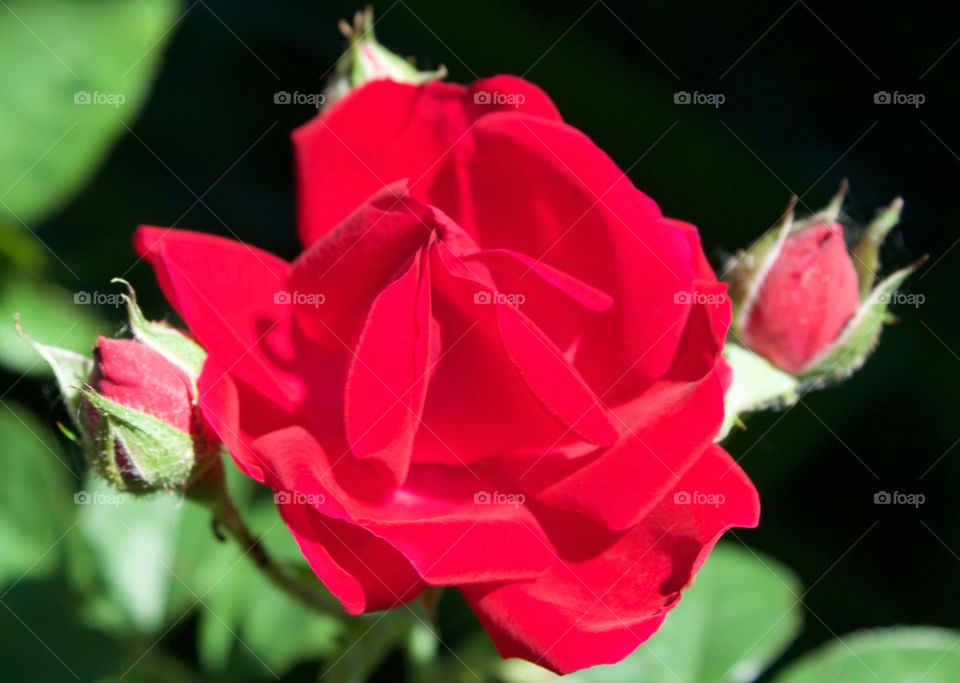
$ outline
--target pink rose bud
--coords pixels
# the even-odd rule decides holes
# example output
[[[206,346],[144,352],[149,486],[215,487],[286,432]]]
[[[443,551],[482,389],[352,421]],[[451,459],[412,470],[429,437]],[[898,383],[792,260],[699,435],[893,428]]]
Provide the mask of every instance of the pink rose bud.
[[[791,204],[779,225],[761,237],[750,249],[739,253],[725,271],[734,305],[732,341],[745,347],[762,363],[787,373],[805,386],[820,385],[845,378],[861,366],[877,345],[883,324],[890,318],[887,309],[897,289],[916,268],[917,264],[898,270],[877,283],[880,247],[889,232],[898,222],[904,204],[899,198],[880,211],[864,230],[851,249],[847,247],[844,227],[838,220],[847,187],[845,181],[827,208],[795,222]],[[751,383],[762,383],[761,375],[771,379],[775,374],[760,373],[762,366],[752,362]],[[777,379],[793,399],[797,396],[796,387]],[[762,391],[764,405],[777,403]]]
[[[101,337],[94,349],[94,369],[89,381],[90,386],[102,396],[124,406],[144,412],[186,433],[191,433],[195,427],[191,382],[183,371],[151,348],[135,340],[121,339],[110,339]],[[93,410],[93,423],[99,418]]]
[[[83,446],[89,460],[98,473],[116,487],[136,493],[162,490],[185,493],[201,479],[213,483],[222,473],[219,463],[220,442],[204,422],[197,405],[197,383],[206,353],[192,338],[166,323],[147,320],[137,305],[133,290],[128,286],[129,327],[135,339],[98,339],[92,358],[28,340],[53,369],[65,404],[73,424],[63,430]]]
[[[843,228],[838,222],[816,223],[787,237],[759,287],[739,334],[745,344],[778,367],[792,374],[798,374],[836,339],[846,324],[856,313],[860,300],[857,273],[844,241]]]
[[[184,490],[216,460],[219,444],[200,416],[194,398],[193,380],[187,373],[153,348],[136,340],[100,338],[94,352],[94,366],[86,388],[81,391],[81,423],[91,451],[91,460],[103,476],[119,487],[136,492],[145,492],[159,489]]]

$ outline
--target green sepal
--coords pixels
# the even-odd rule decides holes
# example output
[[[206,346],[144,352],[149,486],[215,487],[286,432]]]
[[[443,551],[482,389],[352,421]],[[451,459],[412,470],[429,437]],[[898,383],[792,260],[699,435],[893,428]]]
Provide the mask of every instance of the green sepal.
[[[850,187],[847,179],[842,179],[839,188],[826,207],[800,220],[795,223],[791,232],[796,233],[813,226],[825,223],[833,223],[839,221],[843,203]]]
[[[879,253],[882,245],[891,229],[899,223],[903,207],[903,199],[898,197],[888,206],[879,210],[874,220],[870,222],[852,250],[860,287],[861,299],[866,298],[873,286],[879,266]]]
[[[795,377],[775,367],[759,355],[736,344],[728,344],[724,350],[724,356],[733,370],[733,382],[724,395],[725,415],[724,422],[716,441],[724,439],[735,424],[741,424],[739,417],[745,413],[768,409],[782,409],[794,404],[800,395],[801,384]]]
[[[91,388],[86,386],[80,389],[83,399],[100,415],[95,432],[95,453],[92,458],[94,465],[103,477],[119,488],[136,493],[142,493],[160,489],[183,492],[192,480],[198,461],[207,459],[208,446],[204,443],[197,443],[193,436],[145,412],[124,406],[103,396]],[[122,466],[116,462],[118,447],[129,462],[129,466]]]
[[[130,328],[135,339],[154,350],[179,368],[190,377],[195,386],[206,357],[206,351],[189,337],[176,328],[164,322],[147,320],[138,305],[134,289],[127,281],[115,277],[111,282],[124,284],[129,291],[124,295],[127,304]]]
[[[93,359],[69,350],[43,344],[36,342],[24,333],[17,318],[15,324],[18,332],[36,351],[51,368],[53,372],[61,395],[64,401],[68,413],[75,428],[83,435],[84,431],[79,413],[80,395],[80,387],[89,380],[94,366]]]
[[[832,344],[811,361],[800,374],[800,379],[809,386],[816,387],[844,379],[860,368],[878,345],[884,323],[890,322],[892,317],[888,310],[889,304],[899,286],[922,264],[922,260],[892,274],[878,284],[861,303],[856,312]]]
[[[754,300],[767,274],[779,255],[784,243],[794,226],[794,212],[797,200],[794,196],[778,223],[746,250],[739,252],[727,266],[723,278],[730,286],[729,295],[731,299],[733,310],[732,326],[735,332],[739,331],[745,324]]]
[[[442,66],[433,71],[419,71],[412,60],[405,59],[387,49],[377,41],[374,30],[373,8],[368,6],[363,10],[355,13],[353,24],[341,20],[339,27],[341,32],[349,42],[348,49],[338,64],[336,72],[325,92],[325,103],[328,105],[355,89],[370,81],[387,79],[403,83],[420,84],[445,78],[447,74],[446,68]]]

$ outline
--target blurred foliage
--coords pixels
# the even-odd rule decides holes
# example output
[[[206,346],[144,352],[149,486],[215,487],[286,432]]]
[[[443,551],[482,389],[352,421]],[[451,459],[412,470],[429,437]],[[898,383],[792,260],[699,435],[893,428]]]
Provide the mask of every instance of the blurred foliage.
[[[6,0],[0,26],[0,62],[5,66],[5,86],[0,93],[0,139],[4,140],[0,170],[0,226],[29,225],[59,207],[97,169],[112,144],[134,120],[143,103],[163,53],[164,44],[181,7],[179,0],[42,0]]]
[[[953,92],[955,8],[905,12],[897,5],[862,8],[823,2],[777,3],[738,13],[721,4],[494,0],[480,4],[413,0],[378,7],[380,41],[430,68],[445,63],[456,82],[505,71],[525,75],[549,91],[568,121],[585,131],[673,216],[696,223],[715,264],[775,222],[789,194],[801,194],[801,208],[821,204],[844,175],[853,181],[849,209],[854,222],[899,193],[906,198],[904,221],[884,255],[885,273],[930,252],[931,262],[907,287],[926,296],[924,307],[897,309],[904,323],[886,331],[879,352],[851,382],[804,399],[787,414],[757,415],[728,444],[759,487],[765,508],[761,528],[737,536],[765,554],[721,545],[659,634],[623,664],[580,673],[570,680],[743,681],[766,669],[760,680],[781,683],[856,683],[860,680],[958,681],[955,631],[900,628],[862,632],[866,628],[909,622],[959,628],[954,550],[960,535],[959,462],[955,459],[959,322],[954,293],[957,262],[954,197],[945,189],[956,175],[960,122]],[[318,92],[343,48],[334,24],[357,9],[357,3],[136,0],[7,0],[0,4],[0,61],[6,69],[0,100],[0,386],[0,435],[6,466],[0,479],[0,657],[4,680],[161,681],[303,681],[420,680],[550,680],[549,674],[521,664],[500,662],[461,597],[447,590],[440,605],[439,628],[444,644],[435,663],[422,663],[425,626],[407,609],[350,623],[306,611],[265,582],[234,545],[217,542],[201,507],[163,497],[118,502],[84,474],[74,447],[54,432],[64,410],[51,404],[46,368],[14,330],[10,318],[19,311],[25,332],[39,341],[87,352],[96,336],[121,329],[120,308],[84,304],[80,294],[114,293],[109,278],[123,275],[135,283],[150,318],[164,314],[151,274],[132,256],[129,233],[138,222],[173,225],[235,236],[290,257],[296,251],[289,132],[316,113],[309,107],[275,105],[276,91]],[[257,532],[278,556],[303,564],[271,501],[230,468],[230,483]],[[924,91],[929,104],[922,110],[871,105],[876,89]],[[876,490],[924,492],[924,510],[872,505]],[[725,93],[722,109],[674,106],[677,90]],[[73,504],[81,491],[98,502]]]
[[[0,274],[0,320],[5,321],[0,327],[0,364],[13,371],[37,375],[51,375],[51,369],[28,344],[11,321],[18,315],[24,334],[35,340],[50,345],[89,355],[98,334],[109,334],[110,330],[100,317],[100,311],[92,305],[77,304],[76,297],[92,294],[84,291],[70,292],[31,273],[12,269]]]
[[[60,566],[64,547],[59,541],[70,526],[72,515],[72,473],[49,429],[27,410],[10,402],[5,402],[0,410],[0,442],[4,449],[4,472],[0,479],[0,535],[3,551],[0,555],[0,585],[6,585],[28,573],[36,580],[49,576]]]
[[[960,680],[960,653],[957,648],[960,638],[956,632],[939,629],[909,628],[892,628],[856,633],[834,642],[802,658],[776,679],[776,683],[863,683],[880,680],[886,683],[950,683]]]

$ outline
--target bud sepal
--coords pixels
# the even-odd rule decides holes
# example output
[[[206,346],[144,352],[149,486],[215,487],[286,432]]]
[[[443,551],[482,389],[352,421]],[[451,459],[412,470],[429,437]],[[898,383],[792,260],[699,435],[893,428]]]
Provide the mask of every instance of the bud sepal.
[[[762,356],[779,369],[797,378],[803,385],[820,385],[845,378],[861,366],[875,347],[884,322],[889,318],[886,309],[897,287],[916,269],[916,265],[898,271],[874,287],[879,267],[879,251],[885,239],[900,217],[904,203],[899,197],[878,213],[852,248],[847,247],[841,217],[842,207],[848,188],[846,180],[826,207],[804,218],[794,219],[795,198],[779,223],[726,268],[733,308],[731,331],[734,341]]]
[[[194,480],[202,476],[211,463],[218,459],[219,445],[207,437],[203,428],[185,432],[146,412],[125,406],[101,395],[87,385],[80,389],[86,410],[95,413],[90,416],[93,451],[90,459],[98,473],[119,489],[135,493],[144,493],[160,490],[183,493]]]
[[[411,60],[405,59],[385,48],[376,38],[374,30],[373,8],[368,6],[364,10],[356,12],[352,25],[344,20],[339,23],[340,32],[348,39],[348,47],[325,91],[325,101],[328,106],[353,90],[368,82],[384,79],[417,85],[445,78],[447,74],[446,68],[442,66],[433,71],[419,71]]]
[[[921,260],[888,276],[871,291],[836,340],[818,356],[812,360],[808,368],[801,374],[801,380],[814,388],[847,378],[862,366],[878,345],[883,326],[894,319],[888,308],[894,294],[900,286],[926,259]]]
[[[762,357],[736,344],[728,344],[724,350],[724,357],[731,367],[733,379],[724,396],[725,419],[716,441],[724,439],[735,424],[741,424],[740,415],[761,410],[772,409],[782,410],[794,404],[801,395],[802,383],[796,378],[772,365]]]
[[[151,321],[146,318],[137,303],[135,291],[127,281],[116,277],[111,282],[126,285],[128,292],[123,295],[127,304],[129,325],[130,330],[137,341],[151,348],[183,371],[192,381],[195,388],[206,357],[206,351],[190,337],[173,326],[161,321]]]

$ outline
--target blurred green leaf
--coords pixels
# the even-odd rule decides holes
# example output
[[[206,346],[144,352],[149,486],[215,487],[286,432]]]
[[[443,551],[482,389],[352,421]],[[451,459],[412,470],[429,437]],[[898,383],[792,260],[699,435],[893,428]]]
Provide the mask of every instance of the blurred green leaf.
[[[3,669],[2,678],[6,681],[88,681],[96,683],[114,680],[123,672],[119,660],[122,650],[119,643],[101,633],[85,627],[71,611],[71,596],[65,593],[60,582],[41,582],[25,580],[3,595],[0,611],[0,659]]]
[[[753,680],[781,654],[800,630],[801,614],[796,596],[800,594],[799,582],[790,570],[771,559],[738,547],[722,544],[715,549],[678,606],[669,615],[661,629],[632,655],[619,664],[595,667],[564,677],[564,681],[583,683],[740,683]],[[541,669],[515,661],[505,662],[501,676],[508,681],[545,681],[558,679]]]
[[[199,586],[198,594],[203,598],[200,616],[200,654],[202,665],[211,671],[236,677],[279,676],[299,661],[322,657],[334,651],[341,633],[340,620],[335,616],[321,614],[300,604],[272,585],[240,552],[235,543],[230,542],[232,559],[226,567],[205,586]],[[248,523],[261,537],[261,541],[275,558],[291,563],[302,563],[303,559],[291,535],[282,522],[272,501],[268,498],[256,502],[248,516]]]
[[[0,93],[0,136],[3,146],[0,156],[0,225],[28,225],[50,212],[71,195],[94,172],[126,125],[132,125],[153,79],[170,29],[180,13],[180,0],[43,0],[7,0],[0,9],[0,62],[5,66],[4,86]]]
[[[924,627],[895,627],[855,633],[834,641],[803,657],[775,679],[776,683],[874,683],[879,680],[888,683],[954,683],[960,679],[960,633],[943,629]]]
[[[185,503],[168,494],[161,493],[142,498],[118,492],[91,474],[78,497],[80,501],[79,526],[95,559],[108,596],[125,613],[127,625],[143,633],[156,632],[165,622],[169,585],[177,579],[172,569],[180,520]]]
[[[150,641],[123,640],[112,637],[93,628],[71,608],[77,607],[75,597],[65,592],[62,582],[39,582],[27,580],[3,595],[0,610],[0,659],[3,663],[3,681],[81,681],[86,683],[163,683],[170,681],[181,683],[196,683],[202,679],[184,663],[172,657]]]
[[[14,316],[18,313],[24,332],[37,342],[89,355],[99,332],[106,331],[95,306],[75,303],[82,293],[70,292],[22,273],[10,272],[0,277],[0,365],[13,371],[38,375],[51,375],[51,368],[15,329]]]
[[[0,223],[0,267],[7,268],[8,264],[29,271],[40,271],[48,262],[49,253],[36,237],[23,229],[19,225],[13,226]]]
[[[72,533],[73,515],[71,476],[67,461],[50,435],[48,429],[26,410],[9,402],[0,401],[0,442],[3,446],[3,475],[0,479],[0,584],[5,585],[28,572],[33,577],[49,575],[57,568],[65,546],[64,538]]]
[[[325,656],[335,649],[340,635],[340,619],[312,611],[287,596],[266,580],[233,540],[218,541],[211,528],[211,512],[199,505],[162,495],[140,498],[116,492],[92,477],[84,488],[86,504],[81,507],[80,523],[89,553],[94,559],[104,596],[98,599],[91,587],[84,589],[91,598],[84,614],[117,635],[128,633],[131,626],[143,634],[157,634],[182,621],[193,611],[199,615],[200,660],[208,671],[227,676],[248,678],[282,673],[299,661]],[[245,505],[249,525],[263,536],[261,540],[274,557],[289,563],[304,564],[303,558],[268,495]],[[233,468],[227,465],[228,479],[234,479]]]

